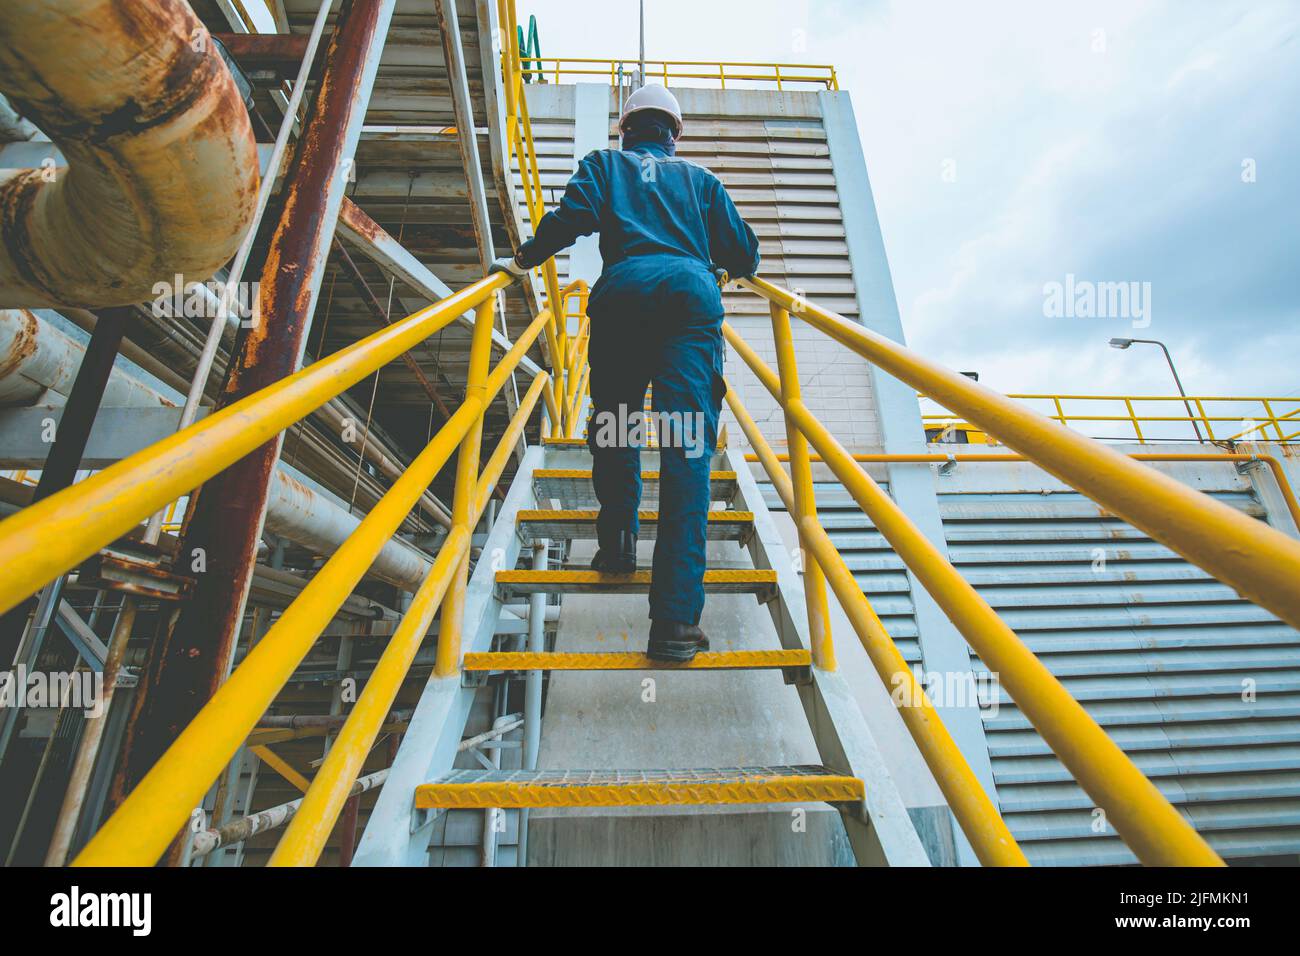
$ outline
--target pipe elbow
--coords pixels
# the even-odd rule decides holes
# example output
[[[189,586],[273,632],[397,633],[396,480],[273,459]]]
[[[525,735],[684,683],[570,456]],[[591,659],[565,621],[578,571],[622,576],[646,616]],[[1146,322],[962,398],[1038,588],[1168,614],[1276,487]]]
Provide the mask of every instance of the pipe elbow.
[[[0,171],[0,307],[127,305],[153,299],[157,283],[204,282],[234,255],[254,216],[259,180],[257,149],[248,114],[236,85],[207,30],[183,0],[5,0],[0,6],[0,90],[63,151],[67,167]]]

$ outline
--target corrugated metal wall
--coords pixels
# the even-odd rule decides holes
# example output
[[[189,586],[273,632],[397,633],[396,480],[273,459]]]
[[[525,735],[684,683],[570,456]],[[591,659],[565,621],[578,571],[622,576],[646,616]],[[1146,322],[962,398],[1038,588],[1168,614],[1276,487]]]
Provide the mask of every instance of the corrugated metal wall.
[[[969,492],[949,491],[938,496],[952,562],[1172,802],[1184,811],[1224,858],[1282,857],[1300,852],[1300,634],[1200,569],[1076,493],[1060,490],[989,492],[996,478]],[[1137,862],[1112,829],[1102,830],[1092,803],[1003,691],[995,701],[983,694],[984,721],[1002,812],[1034,865],[1110,865]],[[900,560],[838,483],[817,485],[819,515],[893,638],[913,667],[922,661],[907,579]],[[1260,519],[1265,511],[1243,478],[1212,495]],[[972,668],[982,691],[996,687],[973,652]],[[769,508],[782,509],[769,484],[764,490]]]
[[[1158,543],[1073,492],[939,494],[951,560],[1138,765],[1226,858],[1295,853],[1300,845],[1300,634]],[[996,714],[986,713],[985,724],[1002,810],[1033,863],[1040,864],[1110,864],[1135,862],[1131,853],[1111,831],[1098,832],[1094,807],[1003,691]],[[1258,518],[1264,509],[1247,489],[1213,491],[1214,497]]]
[[[908,577],[903,562],[839,483],[816,482],[815,486],[819,518],[888,632],[910,665],[919,666],[922,660],[918,630]],[[785,507],[769,482],[762,485],[766,505],[775,513],[785,513]],[[844,636],[843,640],[855,640],[851,633]],[[888,485],[882,482],[881,486],[888,494]]]

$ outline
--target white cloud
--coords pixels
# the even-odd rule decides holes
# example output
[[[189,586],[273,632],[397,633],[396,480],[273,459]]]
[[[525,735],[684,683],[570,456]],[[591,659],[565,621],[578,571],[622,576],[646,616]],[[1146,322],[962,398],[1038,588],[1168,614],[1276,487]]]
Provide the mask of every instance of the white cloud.
[[[1155,317],[1147,335],[1168,340],[1190,389],[1204,393],[1300,392],[1294,357],[1300,345],[1300,273],[1292,263],[1300,235],[1300,131],[1292,118],[1300,95],[1300,6],[1285,2],[1186,0],[1044,3],[1039,0],[851,2],[698,2],[647,0],[647,52],[650,57],[832,63],[853,99],[908,341],[949,365],[983,371],[985,380],[1010,391],[1165,391],[1168,373],[1152,357],[1109,350],[1104,341],[1126,331],[1100,320],[1046,320],[1042,315],[1042,285],[1070,274],[1098,281],[1152,281]],[[624,0],[595,5],[538,0],[520,3],[521,13],[538,11],[544,54],[600,56],[636,53],[637,2]],[[1241,182],[1242,162],[1254,162],[1259,181]],[[956,167],[955,183],[941,177],[946,160]]]

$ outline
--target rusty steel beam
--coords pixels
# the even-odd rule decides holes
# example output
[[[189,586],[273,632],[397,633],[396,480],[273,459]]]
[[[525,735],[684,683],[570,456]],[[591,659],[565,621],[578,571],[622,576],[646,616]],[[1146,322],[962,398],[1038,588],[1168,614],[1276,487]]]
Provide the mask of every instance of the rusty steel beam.
[[[456,7],[456,0],[434,0],[435,13],[438,20],[445,65],[457,128],[457,140],[467,181],[468,198],[477,247],[482,268],[486,272],[495,258],[494,245],[479,154],[476,127]]]
[[[351,867],[357,839],[360,799],[360,794],[354,794],[346,800],[339,822],[337,830],[339,837],[339,866],[345,868]]]
[[[252,34],[214,33],[213,37],[220,42],[241,67],[251,70],[270,69],[295,71],[308,51],[308,34]]]
[[[384,271],[412,289],[428,302],[435,302],[451,294],[452,290],[395,238],[363,210],[349,199],[345,199],[338,219],[338,235],[377,265]],[[500,329],[493,328],[493,348],[503,353],[508,352],[512,345],[510,340]],[[526,355],[520,361],[519,370],[531,376],[539,374],[543,369]],[[474,322],[474,310],[469,310],[456,319],[467,331],[472,330]],[[508,409],[512,415],[515,407],[512,393],[506,392]],[[545,336],[538,338],[538,347],[545,353]]]
[[[260,281],[260,323],[240,331],[218,406],[225,407],[292,373],[299,367],[355,149],[396,0],[344,0],[317,78],[312,108],[282,188],[283,212],[270,241]],[[127,741],[109,798],[113,806],[118,805],[227,677],[255,564],[270,482],[283,439],[280,435],[204,484],[197,493],[186,522],[180,553],[180,570],[190,572],[197,553],[204,559],[193,597],[165,627],[152,645],[128,724]],[[181,857],[175,845],[167,860],[174,864]]]

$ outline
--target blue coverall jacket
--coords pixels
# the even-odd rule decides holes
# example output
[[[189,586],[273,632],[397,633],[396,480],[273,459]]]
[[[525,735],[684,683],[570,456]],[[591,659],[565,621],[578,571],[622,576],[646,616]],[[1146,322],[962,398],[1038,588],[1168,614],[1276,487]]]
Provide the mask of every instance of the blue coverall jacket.
[[[641,495],[639,448],[617,439],[602,424],[639,412],[650,384],[660,447],[659,519],[650,597],[651,618],[696,625],[702,610],[710,468],[725,385],[723,379],[722,298],[712,269],[722,267],[732,276],[752,276],[759,262],[758,242],[714,173],[673,155],[673,146],[650,140],[622,150],[594,150],[583,159],[557,208],[542,219],[534,238],[519,248],[518,263],[531,269],[581,237],[598,231],[603,270],[589,297],[592,418],[588,425],[588,443],[593,455],[593,483],[601,506],[598,533],[602,546],[612,546],[619,529],[639,533],[638,512]]]

